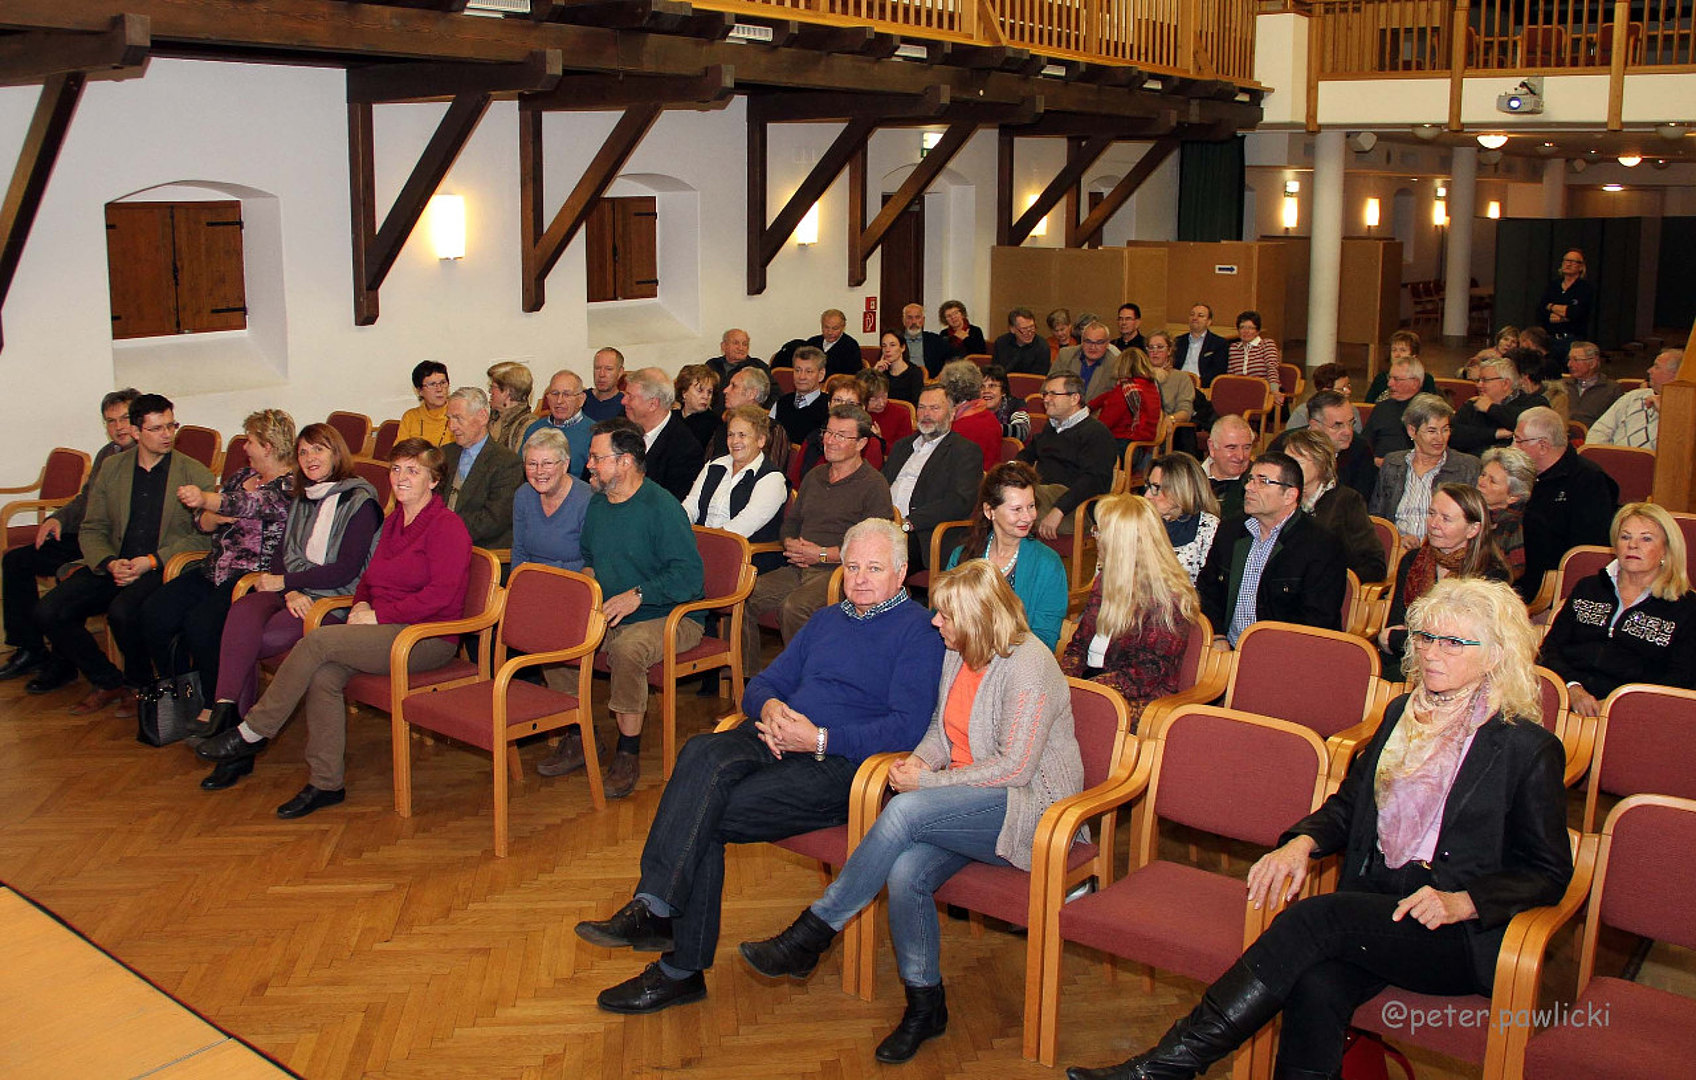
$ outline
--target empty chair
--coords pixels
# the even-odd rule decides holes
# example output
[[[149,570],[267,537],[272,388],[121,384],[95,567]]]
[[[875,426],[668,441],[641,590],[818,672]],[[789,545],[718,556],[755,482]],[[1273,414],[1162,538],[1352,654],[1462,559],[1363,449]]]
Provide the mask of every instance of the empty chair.
[[[91,457],[84,451],[59,446],[50,452],[36,481],[32,484],[0,488],[0,495],[36,494],[34,498],[15,499],[0,506],[0,525],[6,529],[4,545],[8,549],[28,543],[33,544],[39,526],[49,513],[63,506],[76,496],[87,478],[91,465]],[[22,514],[32,515],[25,524],[13,525],[11,519]]]
[[[383,462],[355,457],[351,464],[354,473],[371,484],[375,489],[386,511],[393,508],[393,500],[390,479],[390,467]]]
[[[382,422],[378,427],[374,435],[371,450],[371,457],[379,461],[387,461],[398,438],[399,426],[399,419],[390,419]],[[349,451],[357,455],[360,451],[351,445]]]
[[[1655,468],[1655,452],[1642,448],[1596,444],[1586,444],[1578,449],[1579,454],[1597,464],[1614,479],[1619,487],[1620,504],[1649,500],[1652,494]]]
[[[1606,700],[1595,727],[1593,756],[1587,785],[1582,830],[1590,833],[1596,826],[1600,796],[1624,797],[1643,793],[1696,799],[1696,772],[1690,765],[1696,758],[1696,692],[1637,683],[1617,688]]]
[[[1300,625],[1263,621],[1251,625],[1238,641],[1224,702],[1225,707],[1295,722],[1316,732],[1328,745],[1340,764],[1345,764],[1356,747],[1372,737],[1389,697],[1389,686],[1380,676],[1380,657],[1376,648],[1359,636]],[[1323,687],[1315,685],[1315,678],[1323,678]]]
[[[184,424],[179,429],[173,448],[200,462],[216,472],[220,448],[223,440],[219,431],[198,425]]]
[[[249,439],[245,433],[232,436],[222,455],[219,479],[220,486],[227,483],[235,474],[248,465],[247,443]]]
[[[1266,430],[1266,417],[1271,408],[1271,389],[1264,379],[1249,376],[1222,374],[1214,379],[1208,390],[1208,396],[1216,413],[1221,416],[1229,414],[1241,415],[1263,437]]]
[[[508,855],[508,767],[515,780],[523,780],[515,743],[520,738],[574,725],[580,729],[592,804],[598,811],[606,805],[597,761],[590,698],[591,670],[582,660],[596,649],[606,631],[599,586],[585,575],[528,562],[514,571],[499,604],[500,620],[494,638],[493,677],[408,697],[405,663],[394,664],[392,716],[395,804],[401,817],[411,817],[411,770],[409,729],[414,726],[491,752],[494,781],[494,848],[497,858]],[[540,664],[578,663],[577,693],[562,693],[515,677],[520,671]]]
[[[340,410],[331,412],[325,421],[342,436],[351,454],[358,456],[363,451],[371,431],[371,419],[364,414]]]

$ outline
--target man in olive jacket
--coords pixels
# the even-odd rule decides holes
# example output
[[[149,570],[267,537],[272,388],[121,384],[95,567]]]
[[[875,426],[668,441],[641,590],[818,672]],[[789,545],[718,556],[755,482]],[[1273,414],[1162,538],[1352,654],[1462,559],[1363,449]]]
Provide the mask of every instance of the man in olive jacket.
[[[94,689],[69,711],[77,715],[90,714],[127,699],[151,678],[151,664],[139,617],[141,606],[162,583],[165,566],[178,554],[208,550],[211,539],[197,527],[196,515],[177,498],[178,489],[188,484],[202,489],[216,487],[216,479],[206,467],[190,457],[173,453],[177,429],[172,402],[158,394],[141,394],[130,404],[129,419],[136,436],[136,446],[112,457],[90,486],[86,512],[78,536],[82,557],[60,584],[37,603],[33,617],[51,644],[53,661],[26,689],[43,694],[65,684],[79,670]],[[126,658],[123,672],[109,661],[84,625],[89,616],[106,612],[108,628]]]

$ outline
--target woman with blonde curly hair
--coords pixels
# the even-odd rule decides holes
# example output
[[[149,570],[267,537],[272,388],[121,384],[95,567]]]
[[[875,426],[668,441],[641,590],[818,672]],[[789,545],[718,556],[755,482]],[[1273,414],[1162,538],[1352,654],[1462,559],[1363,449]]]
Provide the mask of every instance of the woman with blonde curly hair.
[[[936,577],[931,587],[934,621],[946,646],[936,712],[928,731],[913,752],[890,766],[888,785],[897,792],[822,897],[776,938],[741,944],[742,956],[765,976],[805,978],[845,924],[888,887],[890,935],[908,1002],[902,1022],[875,1050],[879,1062],[908,1061],[924,1041],[944,1032],[948,1018],[942,982],[935,890],[973,861],[1029,870],[1037,823],[1050,804],[1081,791],[1083,775],[1067,684],[1048,649],[1029,631],[1021,604],[998,569],[984,559],[972,559]]]
[[[1075,632],[1060,659],[1065,674],[1102,683],[1118,691],[1126,700],[1133,728],[1149,700],[1177,691],[1178,671],[1191,626],[1201,611],[1197,592],[1167,539],[1166,525],[1149,501],[1140,496],[1124,494],[1105,497],[1096,511],[1100,568]]]
[[[1410,641],[1403,668],[1412,690],[1391,703],[1375,736],[1352,764],[1338,792],[1282,836],[1282,843],[1249,870],[1248,898],[1256,907],[1295,900],[1315,859],[1342,855],[1338,890],[1293,902],[1154,1048],[1115,1067],[1067,1070],[1068,1080],[1193,1077],[1227,1055],[1282,1013],[1276,1076],[1293,1078],[1338,1076],[1348,1022],[1357,1007],[1388,986],[1434,995],[1489,994],[1507,924],[1519,912],[1558,901],[1572,876],[1560,740],[1540,725],[1540,699],[1534,667],[1536,638],[1519,597],[1503,582],[1459,577],[1442,580],[1409,609]]]

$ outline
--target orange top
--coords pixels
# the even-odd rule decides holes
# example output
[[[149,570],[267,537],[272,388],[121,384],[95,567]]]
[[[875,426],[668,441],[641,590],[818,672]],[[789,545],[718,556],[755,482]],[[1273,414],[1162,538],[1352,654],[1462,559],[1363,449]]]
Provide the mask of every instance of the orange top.
[[[951,755],[949,768],[959,768],[971,765],[973,760],[969,744],[969,723],[971,711],[986,670],[974,670],[963,664],[948,692],[943,714],[944,729],[950,745]]]

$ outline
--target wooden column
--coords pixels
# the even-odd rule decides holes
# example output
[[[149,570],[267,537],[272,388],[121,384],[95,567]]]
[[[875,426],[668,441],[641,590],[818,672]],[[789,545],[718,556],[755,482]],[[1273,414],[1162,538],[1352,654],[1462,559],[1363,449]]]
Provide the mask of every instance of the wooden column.
[[[1686,361],[1681,365],[1679,375],[1661,390],[1661,415],[1658,431],[1652,500],[1672,512],[1696,512],[1696,362],[1689,359],[1696,354],[1696,326],[1693,327],[1685,348]],[[1616,43],[1623,43],[1623,38],[1616,37]],[[1617,51],[1623,44],[1616,44]]]

